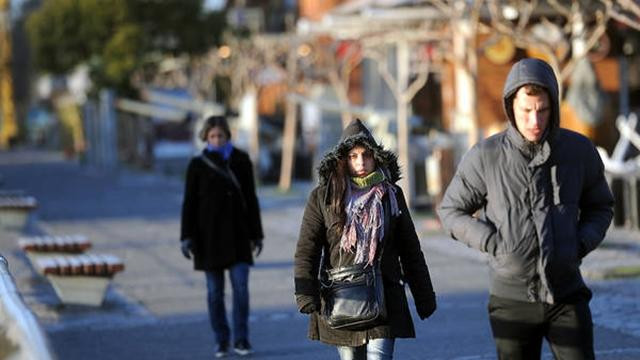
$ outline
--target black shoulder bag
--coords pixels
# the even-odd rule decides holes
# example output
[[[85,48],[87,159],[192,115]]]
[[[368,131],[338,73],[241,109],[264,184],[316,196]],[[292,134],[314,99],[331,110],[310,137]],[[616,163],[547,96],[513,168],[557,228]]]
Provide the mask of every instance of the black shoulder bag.
[[[321,261],[321,277],[320,281],[322,305],[320,314],[331,328],[346,330],[361,330],[370,328],[385,322],[387,318],[383,279],[380,264],[385,244],[381,242],[380,253],[372,265],[358,264],[340,267],[332,269],[326,269],[326,261],[325,257],[329,256],[326,250]],[[385,235],[389,230],[389,220],[388,217],[385,221]],[[337,264],[340,265],[342,256],[342,250],[340,250],[340,259]],[[389,211],[387,202],[385,204],[385,213]]]
[[[384,287],[380,264],[384,248],[384,243],[380,242],[380,253],[372,265],[358,264],[329,269],[326,265],[329,254],[326,248],[321,259],[320,272],[320,284],[321,306],[320,315],[332,329],[351,330],[361,330],[368,329],[386,322],[387,318],[387,310],[385,302]],[[389,234],[389,219],[388,216],[385,220],[385,234]],[[390,207],[386,201],[384,210],[387,215]],[[342,251],[340,249],[340,259],[337,264],[341,266]]]
[[[321,281],[321,292],[322,304],[321,315],[332,329],[357,330],[368,329],[385,321],[387,315],[386,311],[383,280],[380,269],[380,262],[377,258],[373,265],[358,264],[325,270],[324,276],[326,281]]]

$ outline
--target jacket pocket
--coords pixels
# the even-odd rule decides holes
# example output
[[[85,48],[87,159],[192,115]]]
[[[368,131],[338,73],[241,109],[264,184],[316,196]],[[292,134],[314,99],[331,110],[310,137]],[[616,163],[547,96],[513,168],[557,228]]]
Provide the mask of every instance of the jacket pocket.
[[[577,204],[564,204],[562,203],[551,207],[552,215],[554,244],[553,261],[556,266],[563,264],[571,265],[576,263],[579,259],[579,255],[580,241],[577,234],[578,208]]]
[[[496,231],[487,241],[486,246],[489,254],[495,256],[508,254],[516,252],[524,245],[521,232],[522,226],[516,226],[513,224],[519,224],[520,219],[517,213],[521,210],[516,206],[507,205],[501,204],[498,211],[494,211],[498,215],[494,215],[487,219],[487,222],[494,226]],[[493,245],[493,253],[490,251]]]
[[[494,227],[495,231],[486,241],[482,250],[486,251],[486,253],[492,256],[497,255],[495,254],[505,252],[501,233],[504,222],[507,216],[506,211],[507,207],[502,204],[495,205],[491,204],[485,209],[485,213],[482,219],[485,222],[489,225]]]
[[[517,253],[513,252],[514,253],[498,253],[494,256],[490,258],[490,265],[496,275],[502,278],[515,280],[519,282],[525,282],[529,277],[531,268],[530,259]]]

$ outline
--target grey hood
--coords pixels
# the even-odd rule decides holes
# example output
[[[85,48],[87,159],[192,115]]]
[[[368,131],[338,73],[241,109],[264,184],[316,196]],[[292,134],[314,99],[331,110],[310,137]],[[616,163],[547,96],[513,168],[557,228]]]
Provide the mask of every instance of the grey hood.
[[[503,104],[505,112],[510,122],[515,125],[512,105],[515,94],[520,87],[529,84],[535,84],[544,87],[548,92],[552,105],[551,124],[553,128],[559,127],[559,105],[558,100],[559,96],[558,89],[558,83],[553,70],[550,65],[540,59],[532,58],[525,58],[514,64],[506,79],[503,91]]]
[[[514,64],[506,79],[503,91],[503,105],[505,113],[509,121],[509,126],[507,130],[507,136],[522,152],[527,158],[531,159],[531,166],[541,165],[547,161],[551,152],[551,145],[559,128],[560,122],[560,111],[558,93],[558,83],[553,70],[547,63],[539,59],[533,58],[525,58]],[[547,90],[551,106],[551,111],[549,124],[542,139],[539,143],[535,144],[528,142],[519,132],[516,125],[513,110],[513,102],[516,92],[523,86],[529,84],[535,84],[543,87]]]

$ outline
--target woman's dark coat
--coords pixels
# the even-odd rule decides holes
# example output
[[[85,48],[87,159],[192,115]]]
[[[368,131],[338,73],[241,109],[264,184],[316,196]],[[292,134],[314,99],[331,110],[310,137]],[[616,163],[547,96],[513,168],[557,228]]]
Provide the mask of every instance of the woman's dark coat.
[[[229,178],[216,172],[200,157],[205,156],[224,170],[226,163],[218,153],[204,151],[202,155],[194,157],[190,162],[187,169],[184,199],[182,211],[181,240],[191,239],[193,243],[194,266],[196,270],[210,270],[227,268],[238,262],[253,264],[252,249],[252,242],[260,242],[263,237],[258,201],[256,195],[251,161],[246,153],[234,147],[228,161],[228,166],[238,180],[242,191],[237,188]]]
[[[428,317],[435,308],[435,298],[428,270],[412,220],[401,189],[394,185],[401,214],[396,217],[390,216],[389,212],[385,211],[385,221],[389,225],[382,242],[382,251],[381,270],[384,278],[385,296],[389,321],[387,323],[362,331],[337,330],[331,329],[316,311],[310,315],[309,338],[334,345],[359,346],[374,338],[399,338],[416,337],[405,291],[404,282],[408,283],[411,290],[418,313],[422,319]],[[323,250],[330,255],[325,260],[324,268],[338,267],[339,258],[342,265],[352,264],[355,254],[342,252],[342,258],[339,250],[340,234],[333,230],[333,226],[338,220],[335,214],[329,210],[329,200],[331,196],[327,182],[333,173],[338,158],[355,145],[364,145],[373,151],[377,163],[389,174],[393,183],[399,179],[399,174],[396,157],[378,146],[364,126],[358,120],[359,126],[350,126],[345,130],[346,135],[334,151],[326,155],[319,169],[321,184],[312,191],[309,197],[304,214],[295,256],[295,284],[298,307],[302,309],[310,298],[319,298],[319,281],[320,261]],[[388,194],[382,199],[386,203],[385,210],[389,207]]]

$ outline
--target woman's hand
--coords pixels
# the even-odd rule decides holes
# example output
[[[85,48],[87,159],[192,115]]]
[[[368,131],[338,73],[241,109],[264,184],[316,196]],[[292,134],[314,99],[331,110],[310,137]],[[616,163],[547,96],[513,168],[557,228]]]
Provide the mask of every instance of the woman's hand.
[[[306,295],[296,295],[296,301],[298,305],[299,312],[306,314],[310,314],[314,312],[319,312],[321,307],[320,303],[320,299],[318,296]]]
[[[436,297],[434,293],[433,296],[428,297],[425,301],[422,301],[416,304],[417,306],[417,311],[420,318],[422,320],[426,319],[434,313],[437,307],[436,302]]]
[[[261,254],[263,247],[263,243],[262,239],[253,239],[255,240],[251,240],[252,252],[253,252],[255,257],[257,257]]]
[[[188,239],[181,240],[181,251],[184,257],[190,260],[193,252],[192,249],[192,240],[187,238]]]

